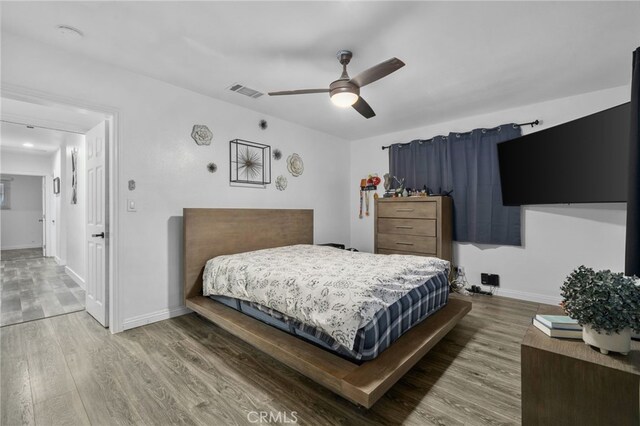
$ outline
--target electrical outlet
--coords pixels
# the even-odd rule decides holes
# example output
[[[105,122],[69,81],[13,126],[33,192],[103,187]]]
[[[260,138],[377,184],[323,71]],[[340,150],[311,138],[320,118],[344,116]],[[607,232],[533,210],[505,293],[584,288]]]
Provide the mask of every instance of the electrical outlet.
[[[481,284],[484,285],[499,287],[499,275],[497,274],[481,273]]]

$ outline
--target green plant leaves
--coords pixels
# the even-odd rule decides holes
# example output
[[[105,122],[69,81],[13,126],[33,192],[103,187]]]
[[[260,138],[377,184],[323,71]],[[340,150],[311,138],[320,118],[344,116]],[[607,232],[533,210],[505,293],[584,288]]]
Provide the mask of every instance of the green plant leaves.
[[[597,332],[617,333],[626,328],[631,328],[640,333],[640,287],[636,285],[637,277],[628,277],[621,273],[614,273],[609,270],[596,271],[583,265],[573,271],[567,278],[561,288],[561,293],[565,310],[569,316],[575,319],[582,325],[588,324]]]

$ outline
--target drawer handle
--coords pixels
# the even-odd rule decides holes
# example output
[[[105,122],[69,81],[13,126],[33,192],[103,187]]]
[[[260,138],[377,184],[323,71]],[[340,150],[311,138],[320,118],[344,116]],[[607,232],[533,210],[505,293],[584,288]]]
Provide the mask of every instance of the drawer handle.
[[[398,212],[410,212],[414,211],[414,209],[404,208],[399,208],[395,210]]]
[[[399,225],[397,226],[396,227],[396,228],[401,229],[413,229],[413,227],[411,226]]]
[[[397,245],[404,245],[411,246],[415,245],[413,243],[403,242],[396,242]]]

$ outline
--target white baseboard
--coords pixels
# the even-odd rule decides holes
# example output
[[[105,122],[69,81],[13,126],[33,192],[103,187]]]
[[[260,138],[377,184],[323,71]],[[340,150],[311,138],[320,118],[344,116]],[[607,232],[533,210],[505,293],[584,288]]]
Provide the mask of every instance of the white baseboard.
[[[126,330],[175,317],[191,313],[192,311],[185,306],[181,306],[174,308],[161,310],[151,313],[125,319],[122,325],[122,331]]]
[[[8,246],[3,246],[2,245],[1,250],[8,250],[27,249],[31,249],[42,248],[42,245],[35,245],[34,247],[33,243],[29,243],[29,244],[16,245]]]
[[[522,300],[539,303],[554,305],[558,305],[562,301],[562,297],[557,297],[535,293],[525,292],[520,291],[501,288],[497,288],[494,295],[500,296]]]
[[[77,274],[77,273],[67,266],[65,266],[65,271],[74,281],[77,284],[83,289],[85,289],[85,283],[84,279]]]

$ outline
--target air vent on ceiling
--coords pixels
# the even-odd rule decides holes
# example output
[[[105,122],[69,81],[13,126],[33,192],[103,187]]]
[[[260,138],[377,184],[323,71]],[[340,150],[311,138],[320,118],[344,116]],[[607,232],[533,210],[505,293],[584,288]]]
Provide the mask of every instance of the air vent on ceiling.
[[[236,92],[255,99],[260,97],[264,95],[264,94],[256,90],[247,87],[237,83],[234,83],[233,85],[229,87],[229,90]]]

